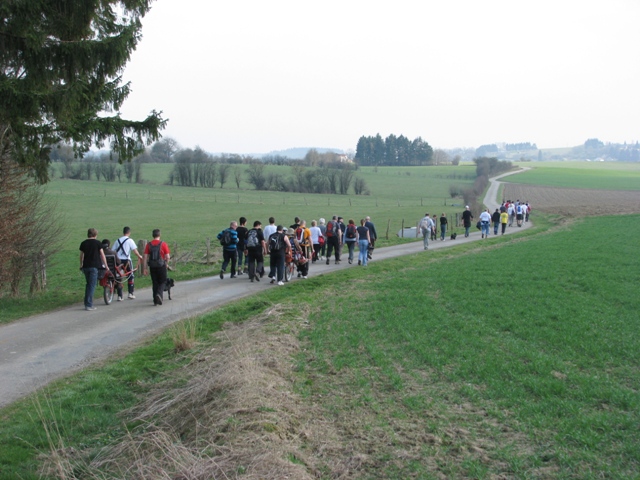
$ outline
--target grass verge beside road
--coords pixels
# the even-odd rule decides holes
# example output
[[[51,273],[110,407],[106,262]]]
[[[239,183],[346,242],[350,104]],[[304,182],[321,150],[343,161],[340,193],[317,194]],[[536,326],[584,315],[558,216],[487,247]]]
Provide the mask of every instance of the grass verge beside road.
[[[540,228],[517,237],[502,237],[444,250],[436,250],[347,270],[261,293],[197,319],[199,346],[193,351],[176,356],[169,334],[121,359],[53,385],[41,400],[45,422],[61,431],[63,448],[56,450],[75,467],[67,478],[85,478],[98,472],[89,463],[103,447],[132,438],[147,452],[153,444],[143,435],[152,428],[119,411],[146,401],[155,387],[167,399],[177,398],[193,385],[212,382],[204,401],[216,401],[235,392],[215,390],[216,379],[199,376],[209,370],[207,362],[223,361],[225,351],[210,336],[227,320],[243,323],[255,317],[279,337],[293,332],[301,345],[281,360],[275,344],[266,342],[248,356],[262,358],[281,378],[276,391],[287,395],[227,415],[223,423],[209,424],[208,416],[194,413],[205,406],[192,403],[183,412],[177,407],[147,420],[158,429],[173,435],[178,429],[169,419],[195,417],[197,429],[170,438],[190,452],[191,466],[212,461],[222,466],[225,446],[242,444],[242,436],[255,432],[280,462],[327,479],[342,473],[347,478],[635,478],[640,468],[640,443],[636,437],[640,420],[640,340],[638,336],[640,299],[629,290],[640,281],[640,264],[631,239],[640,235],[640,216],[583,219],[540,233]],[[3,410],[0,438],[0,478],[37,478],[37,452],[50,450],[39,419],[28,400]],[[265,461],[242,457],[225,474],[251,473]],[[277,305],[293,313],[275,320],[263,312]],[[289,419],[292,410],[283,398],[297,403],[300,417]],[[284,451],[275,448],[283,438],[294,438]],[[118,467],[125,470],[132,459],[123,456]],[[119,478],[113,465],[105,478]],[[250,377],[246,383],[261,385],[260,378]],[[624,236],[611,237],[611,231],[626,231]],[[331,437],[322,435],[330,425]]]

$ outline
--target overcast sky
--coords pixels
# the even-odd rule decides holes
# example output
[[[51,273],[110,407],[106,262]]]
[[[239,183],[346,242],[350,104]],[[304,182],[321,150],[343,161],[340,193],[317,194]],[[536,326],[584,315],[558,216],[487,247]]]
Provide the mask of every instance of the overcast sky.
[[[125,118],[142,119],[153,109],[161,110],[170,121],[164,135],[176,139],[183,148],[199,145],[208,152],[261,153],[295,147],[324,147],[354,150],[359,136],[401,134],[413,139],[420,136],[435,148],[472,147],[498,142],[533,142],[540,148],[575,146],[594,136],[605,142],[640,141],[640,0],[394,0],[325,0],[321,2],[283,0],[156,0],[143,22],[142,39],[123,75],[133,89],[121,112]]]

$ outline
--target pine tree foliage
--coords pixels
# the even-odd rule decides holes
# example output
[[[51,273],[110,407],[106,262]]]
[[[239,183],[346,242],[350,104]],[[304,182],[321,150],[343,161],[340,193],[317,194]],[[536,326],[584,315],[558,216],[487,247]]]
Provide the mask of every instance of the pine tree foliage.
[[[72,143],[77,153],[86,152],[92,144],[101,147],[108,142],[121,161],[129,160],[158,138],[166,122],[159,112],[153,111],[142,121],[125,120],[117,113],[130,91],[130,85],[122,83],[121,73],[141,37],[141,19],[150,9],[151,0],[1,0],[0,5],[0,128],[10,131],[13,160],[32,171],[40,182],[46,182],[50,147],[62,141]]]

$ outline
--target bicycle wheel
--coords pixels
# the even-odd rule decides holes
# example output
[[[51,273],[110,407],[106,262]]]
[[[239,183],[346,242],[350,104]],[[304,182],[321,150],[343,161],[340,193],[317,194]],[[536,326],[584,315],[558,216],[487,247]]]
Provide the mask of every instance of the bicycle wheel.
[[[289,262],[285,265],[284,280],[288,283],[293,277],[294,272],[296,268],[296,267],[294,262]]]
[[[112,278],[108,282],[107,286],[104,287],[104,292],[103,296],[104,298],[105,304],[109,305],[112,302],[114,293],[115,286],[115,282]]]

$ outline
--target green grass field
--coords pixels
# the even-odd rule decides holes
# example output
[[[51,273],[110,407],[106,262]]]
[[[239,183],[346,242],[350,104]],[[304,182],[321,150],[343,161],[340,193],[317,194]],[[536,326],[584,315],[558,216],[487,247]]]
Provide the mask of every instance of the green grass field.
[[[503,181],[517,183],[566,188],[576,188],[614,190],[640,190],[640,163],[606,162],[528,162],[517,165],[524,167],[530,167],[531,170],[505,178]]]
[[[590,218],[548,229],[544,220],[524,235],[508,237],[371,264],[366,270],[355,268],[264,292],[198,318],[199,344],[195,350],[177,356],[167,333],[127,357],[53,384],[40,399],[44,412],[36,413],[33,400],[23,400],[1,411],[0,450],[0,478],[38,478],[39,453],[50,449],[41,421],[62,435],[54,444],[73,453],[67,478],[100,478],[88,463],[102,448],[131,435],[152,451],[153,441],[143,442],[142,431],[124,410],[143,400],[149,390],[168,374],[218,346],[210,337],[228,318],[242,323],[276,305],[290,308],[299,314],[265,324],[265,328],[283,333],[301,325],[301,350],[289,361],[294,371],[281,373],[290,383],[290,395],[336,432],[330,448],[314,436],[313,421],[284,460],[303,467],[312,465],[321,478],[330,478],[339,466],[359,458],[353,478],[499,478],[618,479],[637,478],[640,470],[640,396],[637,386],[640,382],[639,298],[629,290],[640,281],[640,264],[631,239],[640,234],[640,216]],[[276,444],[282,435],[275,425],[285,422],[285,404],[257,409],[258,421],[246,411],[218,432],[201,417],[200,434],[174,439],[203,461],[220,450],[203,443],[209,436],[222,443],[228,432],[257,431],[264,445]],[[171,412],[154,419],[158,426],[170,418],[190,416],[189,412]],[[170,398],[183,391],[186,371],[180,370],[179,383]],[[624,228],[628,235],[610,237],[609,230]],[[238,465],[232,476],[248,470],[246,465]],[[113,474],[101,478],[132,478]]]

